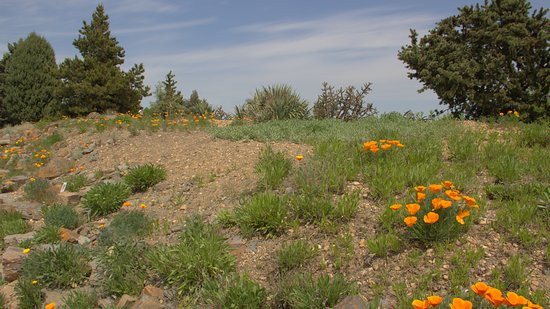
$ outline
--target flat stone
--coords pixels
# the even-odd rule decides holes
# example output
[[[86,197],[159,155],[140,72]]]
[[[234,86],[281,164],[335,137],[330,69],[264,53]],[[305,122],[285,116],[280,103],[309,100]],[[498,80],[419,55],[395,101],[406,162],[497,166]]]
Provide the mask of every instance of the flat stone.
[[[61,240],[64,241],[72,243],[78,243],[78,240],[79,236],[77,232],[64,228],[59,228],[58,232]]]
[[[123,294],[116,305],[116,308],[124,308],[128,306],[130,306],[137,301],[137,298],[126,294]]]
[[[0,145],[3,146],[8,145],[10,144],[10,140],[8,139],[0,139]]]
[[[161,289],[157,287],[150,285],[148,285],[144,287],[141,294],[144,295],[150,296],[159,300],[164,298],[164,291]]]
[[[9,172],[9,170],[4,169],[0,169],[0,178],[2,178],[6,176]]]
[[[4,252],[2,256],[2,275],[5,281],[11,282],[17,279],[20,275],[21,267],[26,255],[21,247],[9,246]]]
[[[111,308],[114,304],[114,300],[110,298],[106,298],[98,300],[98,306],[101,308]]]
[[[90,238],[80,235],[77,239],[78,244],[83,245],[85,245],[91,243],[91,242]]]
[[[335,306],[334,305],[333,309],[368,309],[370,308],[365,298],[359,295],[354,295],[352,296],[348,296],[346,297],[340,302]]]
[[[36,233],[33,231],[26,233],[22,234],[18,234],[8,235],[4,237],[4,242],[6,246],[16,246],[24,241],[32,239]]]
[[[131,307],[131,309],[164,309],[165,307],[164,305],[153,299],[141,299],[134,303]]]
[[[68,172],[70,168],[74,165],[73,161],[65,158],[59,157],[54,157],[44,166],[39,169],[36,175],[40,178],[55,178],[60,176]]]
[[[82,193],[78,192],[72,192],[64,191],[66,192],[62,192],[58,193],[58,197],[60,202],[63,204],[74,205],[78,205],[83,195]]]
[[[14,281],[7,284],[1,285],[0,286],[0,294],[2,294],[3,295],[5,300],[4,307],[0,307],[2,308],[7,309],[15,309],[19,308],[19,306],[16,293],[15,291],[15,287],[18,281]]]
[[[28,178],[27,176],[23,175],[20,175],[12,177],[11,176],[10,180],[17,184],[19,187],[23,185],[27,182]]]
[[[55,303],[56,307],[59,308],[63,308],[63,303],[64,305],[63,299],[67,296],[70,291],[50,290],[45,290],[44,297],[44,304]]]

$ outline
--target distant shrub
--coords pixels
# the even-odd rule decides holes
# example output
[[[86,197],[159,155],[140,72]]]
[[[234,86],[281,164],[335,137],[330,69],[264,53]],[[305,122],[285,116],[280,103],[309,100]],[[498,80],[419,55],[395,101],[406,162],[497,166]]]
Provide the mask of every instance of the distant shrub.
[[[102,282],[103,288],[110,294],[120,296],[124,294],[135,295],[139,295],[144,285],[146,275],[145,258],[147,248],[139,243],[131,242],[120,242],[105,250],[100,256],[100,260],[105,272]]]
[[[44,179],[35,179],[37,180],[27,182],[24,187],[24,191],[28,199],[34,201],[45,203],[47,204],[55,202],[57,198],[56,194],[51,187],[48,181]]]
[[[256,165],[256,171],[260,177],[260,185],[265,188],[275,189],[281,185],[283,180],[288,174],[292,166],[291,161],[281,152],[276,152],[269,146],[261,151],[258,163]]]
[[[230,254],[225,240],[212,225],[205,224],[200,216],[193,216],[187,219],[185,227],[180,237],[180,242],[171,246],[161,245],[152,249],[148,255],[151,267],[170,285],[176,287],[180,293],[190,295],[200,290],[206,282],[234,272],[235,268],[235,264],[234,257]]]
[[[125,183],[100,183],[87,192],[83,199],[82,206],[89,210],[92,216],[105,215],[114,212],[120,208],[125,201],[131,194],[130,188]]]
[[[282,308],[295,308],[300,309],[319,308],[317,309],[331,308],[348,295],[356,295],[358,291],[355,285],[349,282],[342,276],[337,274],[331,278],[328,274],[315,278],[310,275],[301,274],[303,275],[293,276],[288,278],[282,284],[278,294],[276,296],[276,302]]]
[[[371,90],[371,83],[366,83],[358,90],[353,86],[349,86],[345,88],[340,88],[337,90],[326,82],[324,82],[321,94],[314,105],[313,112],[315,117],[319,119],[332,118],[339,119],[347,121],[354,120],[367,116],[376,114],[377,112],[372,103],[365,103],[364,100],[365,96],[368,95]]]
[[[87,262],[89,258],[86,252],[79,247],[68,244],[62,244],[58,246],[44,251],[37,251],[31,250],[30,254],[24,261],[22,269],[25,277],[33,279],[50,288],[68,288],[75,284],[81,283],[89,274],[91,269]]]
[[[79,217],[77,213],[71,205],[53,204],[55,205],[46,206],[41,209],[45,224],[48,225],[70,229],[78,227],[80,221]]]
[[[314,247],[305,241],[299,240],[294,242],[283,244],[281,248],[276,253],[276,257],[278,265],[280,271],[288,271],[298,267],[302,266],[309,260],[314,257],[316,251]]]
[[[164,167],[152,164],[145,164],[132,168],[129,172],[124,178],[125,181],[130,187],[134,192],[144,192],[150,187],[166,179],[166,171]]]
[[[147,235],[152,230],[153,222],[143,211],[126,211],[116,214],[108,227],[104,228],[99,235],[98,238],[100,245],[109,246],[115,243],[124,243],[129,242],[133,239]]]
[[[80,174],[76,175],[71,175],[65,178],[65,182],[67,183],[66,190],[69,192],[78,192],[81,188],[85,186],[89,183],[89,179],[84,175],[83,174]]]
[[[219,306],[223,306],[220,308],[264,308],[267,300],[267,294],[266,289],[246,276],[233,275],[229,277],[218,280],[212,280],[208,281],[201,296],[209,303]]]
[[[244,205],[235,209],[235,216],[238,226],[245,235],[250,235],[257,234],[268,237],[277,236],[283,234],[288,224],[287,219],[288,208],[286,198],[269,192],[265,193],[260,193],[254,196]]]
[[[89,309],[98,308],[98,298],[97,294],[93,291],[83,291],[73,290],[64,300],[65,308],[78,309]]]
[[[308,117],[309,113],[309,109],[307,101],[301,99],[299,95],[293,90],[291,86],[285,84],[265,87],[256,91],[252,99],[250,99],[240,108],[238,108],[236,113],[252,119],[257,122],[263,122],[271,120],[298,119],[303,119]]]

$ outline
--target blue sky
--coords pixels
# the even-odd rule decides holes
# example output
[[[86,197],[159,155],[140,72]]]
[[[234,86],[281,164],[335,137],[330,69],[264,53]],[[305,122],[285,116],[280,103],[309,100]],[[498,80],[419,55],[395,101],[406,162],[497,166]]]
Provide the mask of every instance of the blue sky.
[[[477,2],[469,0],[439,0],[417,1],[395,0],[378,1],[356,0],[232,0],[199,0],[179,1],[157,0],[120,0],[102,2],[110,19],[112,33],[126,50],[126,70],[134,63],[144,63],[146,71],[146,83],[152,87],[171,70],[175,73],[179,88],[187,97],[194,88],[213,105],[220,105],[231,112],[261,86],[279,83],[289,83],[307,100],[314,102],[320,92],[322,82],[326,81],[336,86],[357,85],[369,81],[373,83],[373,91],[367,100],[374,103],[380,111],[427,111],[438,107],[437,97],[431,92],[417,93],[420,83],[407,79],[405,66],[395,56],[400,47],[408,42],[409,29],[414,28],[425,34],[440,19],[456,13],[458,7]],[[7,51],[7,43],[15,41],[33,31],[47,38],[55,50],[58,63],[79,53],[71,43],[77,36],[83,20],[89,21],[98,2],[89,0],[1,0],[0,5],[0,53]],[[540,8],[543,0],[532,0],[533,7]],[[144,105],[151,101],[150,97],[144,100]]]

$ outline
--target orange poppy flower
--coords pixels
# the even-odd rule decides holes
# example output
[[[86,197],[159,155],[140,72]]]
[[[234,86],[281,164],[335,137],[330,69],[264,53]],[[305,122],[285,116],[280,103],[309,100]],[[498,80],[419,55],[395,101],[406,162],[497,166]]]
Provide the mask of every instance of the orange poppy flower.
[[[125,201],[127,202],[124,202],[122,206],[127,207],[131,206],[133,204],[129,201]]]
[[[468,206],[472,206],[477,204],[476,200],[474,198],[464,195],[462,197]]]
[[[389,140],[385,142],[389,144],[396,145],[400,143],[400,141],[398,140]]]
[[[416,186],[415,189],[416,192],[424,192],[426,188],[425,186]]]
[[[462,225],[465,225],[464,218],[469,216],[470,214],[471,213],[467,210],[460,210],[456,216],[456,221]]]
[[[384,150],[387,150],[391,148],[393,146],[390,144],[384,144],[380,147]]]
[[[440,198],[433,198],[431,204],[432,202],[433,210],[437,210],[437,209],[441,208],[441,203],[442,199]]]
[[[445,181],[444,180],[443,185],[446,189],[451,189],[451,188],[453,185],[454,184],[450,181]]]
[[[417,299],[413,300],[412,305],[414,309],[427,309],[429,308],[429,304],[428,301],[422,300],[415,300]]]
[[[440,202],[440,206],[445,209],[451,207],[452,205],[452,201],[443,200],[443,198]]]
[[[442,302],[443,298],[439,296],[435,295],[427,297],[427,300],[430,305],[435,307],[436,306],[437,306]]]
[[[429,190],[434,193],[439,193],[442,189],[442,185],[434,184],[430,184],[428,187]]]
[[[501,116],[504,116],[504,113],[500,112],[499,115],[499,116],[503,117]]]
[[[426,214],[423,219],[425,223],[430,224],[436,223],[439,219],[439,215],[437,213],[433,212],[430,212]]]
[[[507,295],[506,300],[508,304],[508,305],[515,306],[526,305],[528,302],[528,300],[524,297],[517,294],[513,292],[508,292]]]
[[[400,143],[399,143],[395,145],[400,148],[404,148],[406,146]]]
[[[408,227],[412,227],[417,221],[417,217],[411,216],[404,218],[404,221]]]
[[[386,143],[386,140],[385,139],[381,139],[380,142],[381,143]]]
[[[147,205],[143,203],[142,203],[138,206],[142,209],[148,208],[147,207]]]
[[[409,214],[412,215],[416,214],[420,209],[420,205],[415,203],[413,204],[406,204],[406,207]]]
[[[460,298],[455,298],[452,300],[452,304],[448,305],[450,306],[450,309],[472,309],[472,304],[470,301],[464,300]]]
[[[379,148],[375,146],[373,147],[371,147],[370,150],[371,152],[375,153],[379,151]]]
[[[45,309],[54,309],[56,307],[55,303],[48,303],[50,304],[46,304],[44,308]]]
[[[489,288],[484,295],[484,298],[493,304],[493,306],[498,306],[502,305],[505,301],[505,300],[502,295],[501,291],[495,288]]]
[[[303,156],[301,155],[297,155],[295,158],[296,160],[301,161],[303,158]]]
[[[417,197],[418,203],[421,203],[424,198],[425,200],[426,194],[421,192],[417,192]]]
[[[402,206],[402,204],[394,204],[390,206],[390,209],[395,210],[393,211],[399,210]]]
[[[459,191],[455,190],[446,190],[445,193],[447,196],[455,201],[459,201],[461,198]]]
[[[487,285],[483,282],[478,282],[471,286],[471,289],[477,294],[483,296],[491,287]]]

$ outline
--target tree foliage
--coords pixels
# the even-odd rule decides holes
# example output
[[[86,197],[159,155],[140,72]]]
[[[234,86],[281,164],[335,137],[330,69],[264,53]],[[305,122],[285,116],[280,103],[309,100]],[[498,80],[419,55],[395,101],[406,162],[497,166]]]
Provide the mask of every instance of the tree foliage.
[[[55,112],[56,101],[54,100],[53,91],[57,84],[56,73],[57,67],[54,52],[48,41],[35,33],[31,33],[24,39],[20,39],[17,43],[8,44],[8,50],[0,62],[0,115],[2,123],[17,124],[26,121],[37,121],[45,116],[49,116]]]
[[[408,76],[419,80],[423,85],[422,91],[428,89],[435,91],[442,105],[446,105],[454,115],[463,114],[469,118],[477,118],[481,116],[494,116],[503,111],[517,110],[526,121],[550,116],[550,103],[549,99],[550,81],[549,66],[550,52],[548,44],[550,25],[546,9],[532,10],[528,0],[486,0],[483,5],[467,6],[459,9],[459,14],[443,19],[425,36],[419,40],[416,30],[411,30],[411,43],[400,50],[398,56],[410,70]]]
[[[82,59],[76,57],[72,59],[67,59],[60,65],[60,76],[62,83],[58,93],[66,113],[71,116],[84,115],[91,112],[97,112],[101,113],[110,110],[121,112],[137,112],[140,108],[140,102],[143,97],[149,95],[149,87],[145,86],[143,82],[144,69],[142,64],[136,64],[127,72],[122,71],[120,67],[124,62],[124,50],[110,33],[108,15],[105,14],[103,6],[99,4],[96,9],[89,24],[85,21],[78,37],[72,44],[80,51]]]
[[[354,120],[367,116],[376,114],[377,112],[372,103],[365,103],[364,100],[365,96],[371,91],[371,83],[366,83],[359,89],[357,89],[353,86],[349,86],[345,88],[340,88],[337,90],[326,82],[324,82],[321,95],[319,95],[313,109],[314,116],[319,119],[330,118],[334,118],[347,121]]]
[[[182,93],[178,91],[176,86],[177,82],[174,78],[175,76],[171,71],[166,75],[166,79],[158,84],[155,93],[156,100],[151,105],[151,109],[155,112],[161,113],[176,114],[182,112],[184,107],[184,99]]]
[[[198,94],[197,90],[193,90],[188,100],[184,100],[184,106],[187,113],[191,114],[206,115],[211,113],[215,111],[214,110],[213,106],[208,103],[205,99],[201,99]]]

